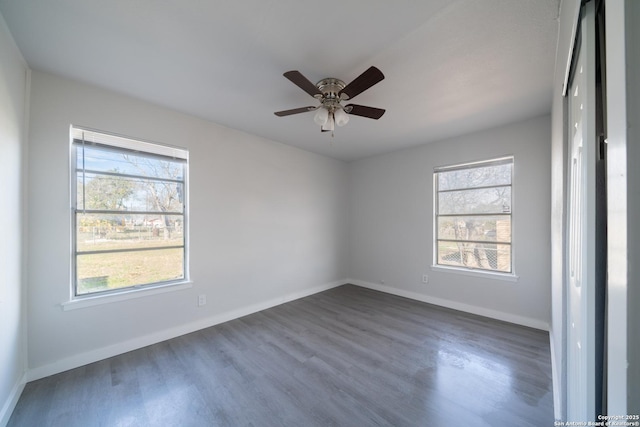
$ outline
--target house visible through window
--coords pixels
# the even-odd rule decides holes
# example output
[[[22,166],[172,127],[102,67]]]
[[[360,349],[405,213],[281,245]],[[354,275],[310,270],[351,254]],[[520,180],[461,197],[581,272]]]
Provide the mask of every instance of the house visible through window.
[[[436,168],[434,172],[435,200],[435,265],[509,273],[513,273],[512,258],[512,192],[513,156],[487,161]]]
[[[186,232],[188,151],[182,149],[139,141],[72,127],[71,132],[72,167],[73,291],[75,296],[114,292],[125,289],[182,282],[187,279],[187,257]]]

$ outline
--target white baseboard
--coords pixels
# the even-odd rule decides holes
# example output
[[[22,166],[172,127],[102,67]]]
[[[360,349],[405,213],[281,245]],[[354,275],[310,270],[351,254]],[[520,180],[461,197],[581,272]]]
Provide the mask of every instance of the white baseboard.
[[[31,369],[27,373],[27,382],[32,381],[52,375],[121,354],[209,327],[235,319],[295,300],[340,286],[349,282],[345,280],[339,280],[278,297],[270,300],[220,314],[194,322],[163,330],[151,334],[104,347],[56,361],[49,364]]]
[[[430,296],[385,285],[377,284],[360,280],[350,279],[348,283],[367,288],[399,296],[444,307],[495,319],[529,327],[545,331],[549,331],[549,324],[540,320],[512,314],[449,300]]]
[[[9,420],[27,382],[26,378],[26,374],[23,374],[19,381],[15,384],[9,396],[4,405],[0,411],[0,426],[3,427],[7,425]]]
[[[288,302],[318,293],[348,283],[428,303],[505,321],[542,330],[548,331],[548,324],[538,320],[448,300],[433,297],[409,291],[359,280],[346,279],[328,283],[289,294],[266,301],[223,313],[204,319],[154,333],[62,359],[49,364],[31,369],[26,373],[25,383],[52,375],[160,342],[267,309]]]

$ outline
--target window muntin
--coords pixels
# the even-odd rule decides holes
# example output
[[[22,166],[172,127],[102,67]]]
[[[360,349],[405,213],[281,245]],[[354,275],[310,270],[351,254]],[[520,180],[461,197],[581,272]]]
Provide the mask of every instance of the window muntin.
[[[438,168],[434,172],[435,202],[435,265],[483,270],[501,273],[513,273],[512,262],[512,194],[513,156],[488,161]]]
[[[186,150],[147,143],[72,127],[73,199],[73,295],[77,297],[102,293],[110,293],[126,289],[187,281],[186,185],[188,154]]]

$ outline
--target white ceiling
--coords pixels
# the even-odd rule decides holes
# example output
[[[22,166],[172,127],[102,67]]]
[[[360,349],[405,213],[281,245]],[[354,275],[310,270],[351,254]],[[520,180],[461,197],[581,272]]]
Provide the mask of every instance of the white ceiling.
[[[211,1],[181,0],[0,0],[0,10],[30,67],[101,86],[234,128],[321,154],[348,161],[434,141],[547,113],[551,110],[552,82],[557,34],[558,0],[261,0]],[[337,128],[334,138],[321,133],[311,113],[278,118],[272,112],[315,104],[315,100],[282,76],[285,71],[298,70],[314,83],[325,77],[337,77],[348,83],[373,64],[385,73],[385,80],[358,96],[354,102],[388,110],[379,121],[353,116],[347,127]]]

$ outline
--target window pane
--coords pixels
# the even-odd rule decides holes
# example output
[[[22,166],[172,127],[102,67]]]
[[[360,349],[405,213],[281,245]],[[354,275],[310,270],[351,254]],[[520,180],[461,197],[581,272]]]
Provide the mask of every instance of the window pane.
[[[146,250],[148,251],[79,255],[77,257],[77,295],[134,286],[174,280],[184,278],[184,252],[182,248],[176,249]]]
[[[506,244],[486,243],[450,242],[438,241],[438,264],[443,265],[482,269],[503,272],[511,272],[511,246]]]
[[[77,144],[77,169],[80,170],[84,169],[105,172],[117,172],[129,175],[134,175],[166,179],[182,180],[184,173],[184,163],[181,161],[177,161],[123,151],[116,149],[112,149],[88,145]]]
[[[437,222],[438,227],[437,232],[437,236],[438,240],[454,240],[459,241],[466,240],[511,243],[511,217],[507,215],[502,216],[483,216],[477,217],[471,216],[449,217],[438,217]]]
[[[73,149],[75,160],[72,175],[76,203],[73,210],[75,262],[75,294],[80,295],[152,284],[179,281],[188,277],[185,262],[186,251],[185,224],[187,209],[185,195],[187,191],[188,150],[151,143],[72,127]]]
[[[449,214],[467,214],[490,213],[511,213],[511,186],[504,186],[498,187],[469,190],[450,191],[438,193],[438,213],[442,215]]]
[[[142,215],[112,214],[84,214],[78,213],[76,221],[76,250],[79,252],[105,250],[134,249],[155,247],[178,246],[184,246],[183,224],[183,215]]]
[[[151,180],[140,178],[135,178],[87,173],[83,174],[80,170],[77,175],[77,187],[78,191],[77,204],[77,209],[100,210],[133,211],[150,211],[183,213],[183,199],[184,189],[182,183]]]
[[[437,173],[438,177],[438,191],[446,190],[471,188],[485,186],[504,185],[511,185],[511,177],[512,163],[480,167],[475,167],[464,169],[449,171],[441,171]]]

